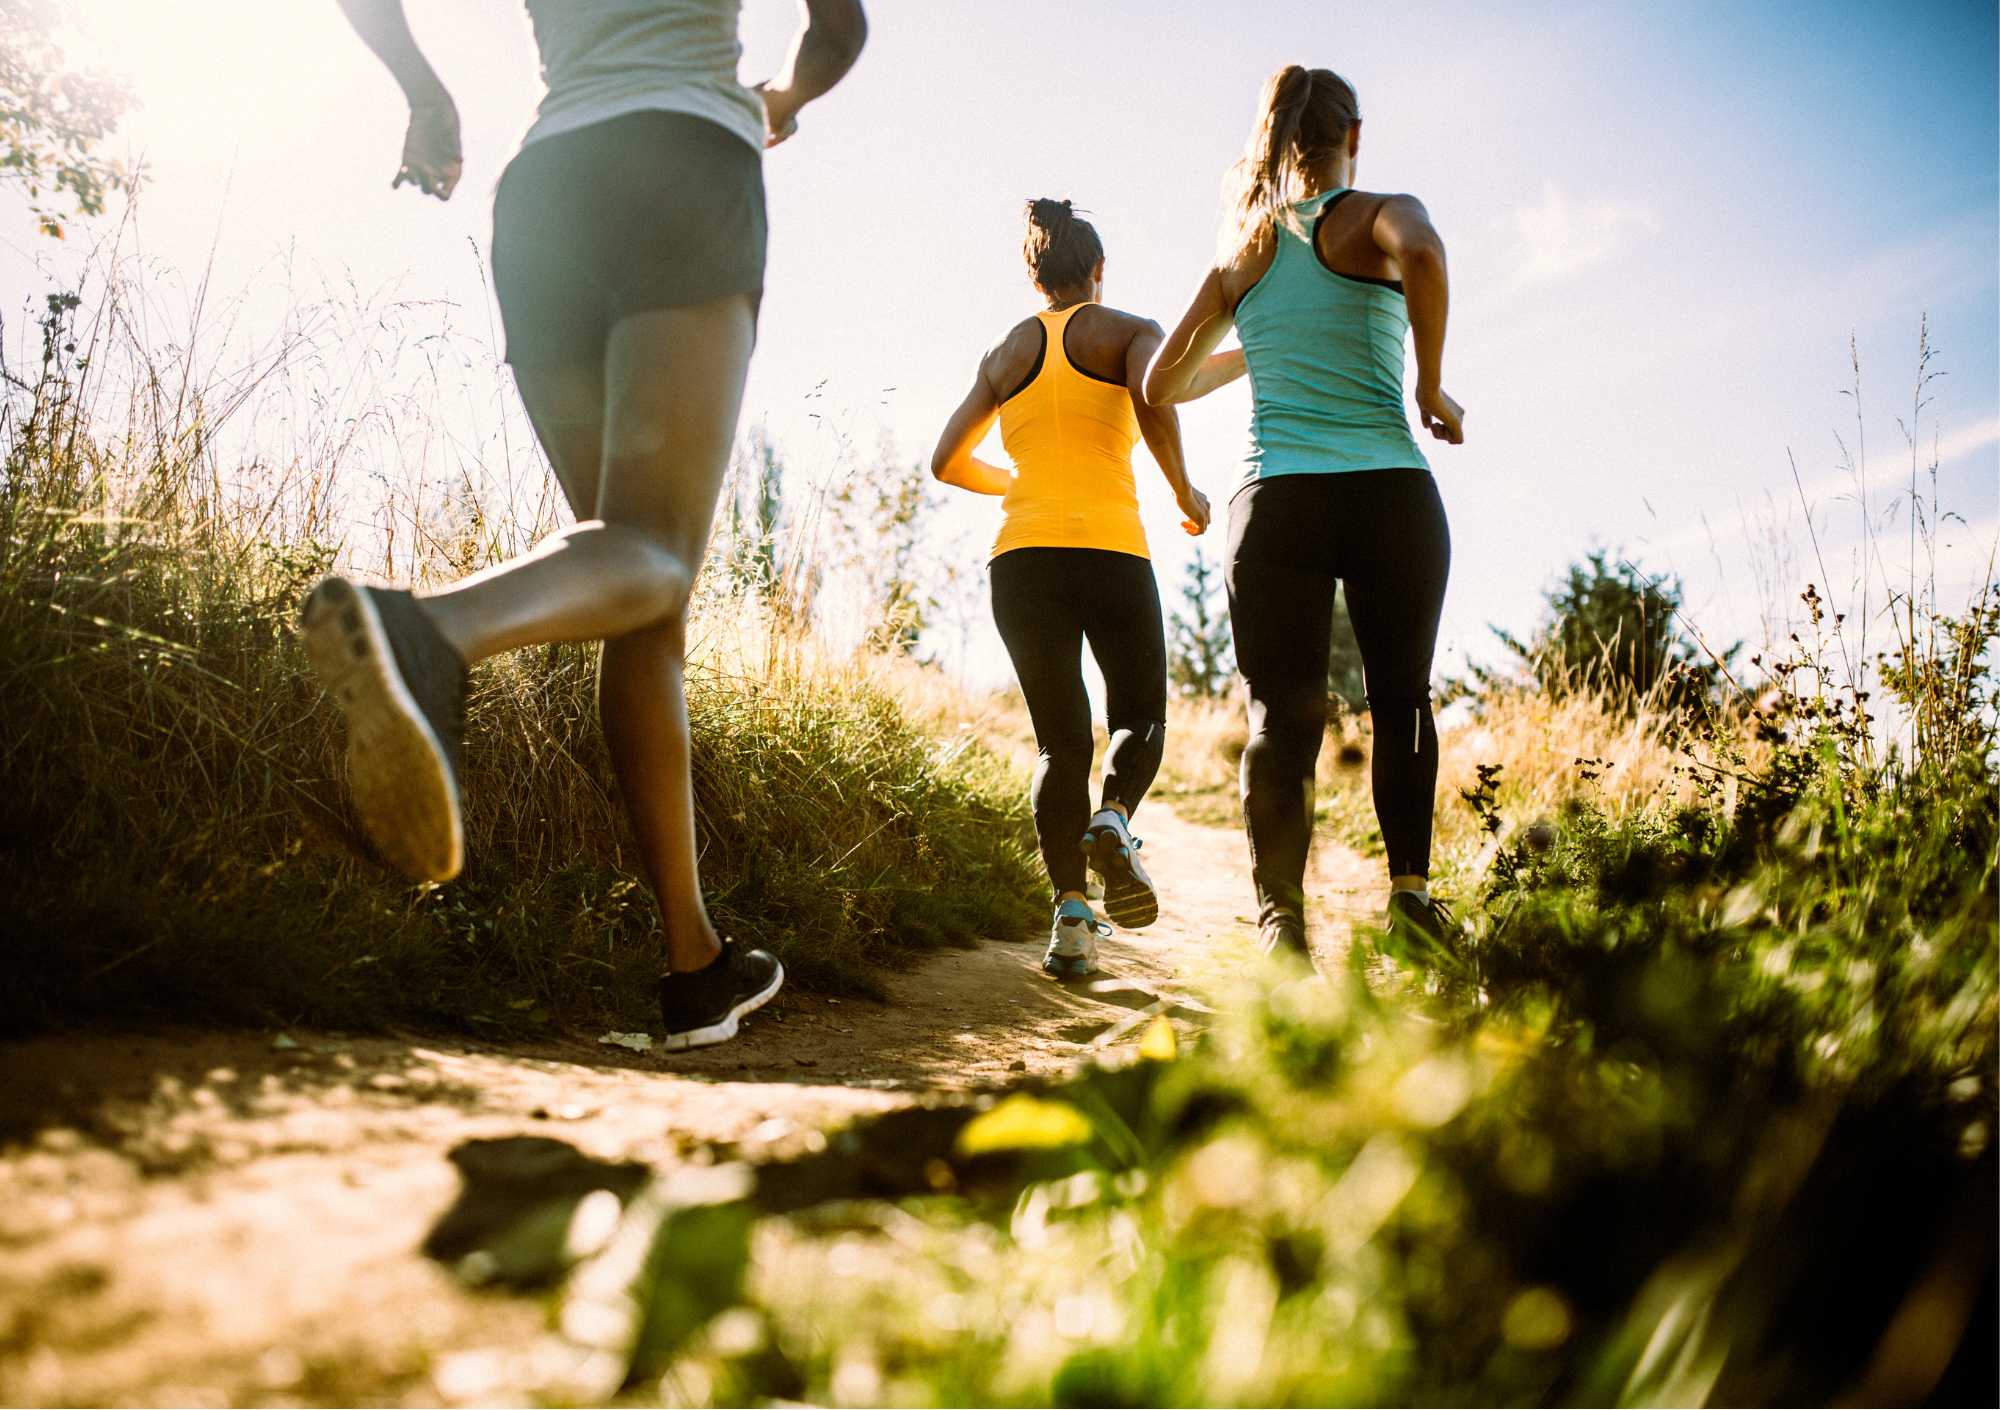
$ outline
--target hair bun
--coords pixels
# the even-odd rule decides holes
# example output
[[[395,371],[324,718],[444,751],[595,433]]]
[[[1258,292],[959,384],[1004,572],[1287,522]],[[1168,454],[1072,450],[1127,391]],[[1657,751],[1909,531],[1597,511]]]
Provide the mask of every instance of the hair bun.
[[[1089,281],[1094,264],[1103,257],[1102,243],[1091,224],[1076,211],[1071,200],[1044,198],[1027,201],[1025,213],[1028,228],[1022,250],[1038,285],[1044,292],[1073,290]]]
[[[1027,216],[1031,223],[1045,230],[1052,230],[1074,218],[1072,204],[1068,199],[1058,201],[1050,198],[1039,198],[1027,202]]]

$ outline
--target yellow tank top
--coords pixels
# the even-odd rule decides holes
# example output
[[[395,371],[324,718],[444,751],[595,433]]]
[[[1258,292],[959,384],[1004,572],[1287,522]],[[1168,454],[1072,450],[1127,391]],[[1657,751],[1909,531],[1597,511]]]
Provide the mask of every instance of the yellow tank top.
[[[1131,459],[1139,428],[1128,389],[1081,372],[1070,363],[1063,344],[1066,326],[1081,304],[1058,313],[1040,312],[1045,337],[1043,354],[1027,385],[1000,405],[1002,442],[1016,469],[1012,484],[1003,499],[1004,516],[991,557],[1019,548],[1048,546],[1098,548],[1150,558],[1139,512]]]

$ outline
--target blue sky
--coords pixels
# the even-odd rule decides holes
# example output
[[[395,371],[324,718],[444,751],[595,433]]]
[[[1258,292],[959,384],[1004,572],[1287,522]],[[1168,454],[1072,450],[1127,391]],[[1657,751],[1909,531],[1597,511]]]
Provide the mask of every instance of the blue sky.
[[[1262,78],[1287,59],[1334,67],[1357,85],[1365,118],[1359,185],[1420,195],[1449,245],[1454,298],[1445,385],[1468,409],[1467,445],[1431,455],[1454,528],[1455,563],[1443,634],[1448,660],[1493,653],[1486,625],[1531,626],[1552,575],[1595,543],[1686,579],[1697,616],[1715,637],[1759,639],[1764,617],[1811,579],[1840,593],[1851,583],[1856,521],[1834,436],[1852,429],[1850,335],[1859,349],[1871,479],[1908,471],[1896,417],[1908,419],[1919,317],[1927,310],[1942,377],[1932,388],[1946,502],[1960,514],[1943,574],[1958,586],[1980,576],[2000,522],[1999,85],[1994,6],[1979,3],[1255,4],[884,3],[861,65],[766,162],[774,233],[762,339],[746,406],[813,472],[839,436],[870,447],[885,432],[911,457],[925,452],[988,343],[1036,305],[1017,252],[1024,198],[1065,194],[1093,212],[1109,252],[1107,301],[1171,323],[1212,253],[1221,173],[1240,150]],[[487,326],[475,249],[488,241],[490,193],[539,96],[523,13],[507,0],[407,0],[415,29],[460,103],[467,131],[467,178],[449,206],[389,192],[403,121],[396,91],[327,1],[278,6],[254,0],[86,0],[80,54],[132,72],[144,103],[124,128],[153,168],[140,230],[149,257],[247,291],[242,318],[276,324],[287,296],[273,260],[455,306],[460,328]],[[1192,473],[1214,495],[1230,484],[1248,408],[1240,385],[1183,411]],[[74,257],[34,239],[23,216],[0,226],[0,307],[15,308]],[[785,0],[748,0],[744,78],[771,71],[794,19]],[[1188,549],[1162,482],[1142,464],[1147,521],[1166,588]],[[962,496],[949,509],[938,550],[980,559],[996,506]],[[1004,659],[982,623],[962,662],[975,678],[1004,677]],[[1805,535],[1792,461],[1821,520],[1818,559]]]

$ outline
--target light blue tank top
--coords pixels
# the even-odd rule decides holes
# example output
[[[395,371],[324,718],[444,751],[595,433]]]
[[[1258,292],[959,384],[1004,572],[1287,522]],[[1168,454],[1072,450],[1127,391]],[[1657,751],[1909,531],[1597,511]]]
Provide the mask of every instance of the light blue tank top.
[[[1410,432],[1403,396],[1404,338],[1410,323],[1401,284],[1339,275],[1322,265],[1311,243],[1278,223],[1275,228],[1277,246],[1271,267],[1239,303],[1235,318],[1252,388],[1253,406],[1248,448],[1239,485],[1281,475],[1430,467]],[[1320,214],[1346,190],[1310,197],[1293,205],[1309,237]]]

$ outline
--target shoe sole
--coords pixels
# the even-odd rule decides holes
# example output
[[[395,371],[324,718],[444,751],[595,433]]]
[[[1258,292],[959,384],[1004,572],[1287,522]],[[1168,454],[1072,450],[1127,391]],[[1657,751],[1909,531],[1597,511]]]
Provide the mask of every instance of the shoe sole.
[[[1115,833],[1106,829],[1085,834],[1080,847],[1104,881],[1103,910],[1108,920],[1123,929],[1142,929],[1157,921],[1160,907],[1157,890],[1141,872],[1135,874],[1131,858],[1119,844]]]
[[[329,579],[314,589],[302,613],[301,631],[307,655],[327,692],[344,711],[348,731],[347,762],[349,787],[366,833],[386,860],[413,880],[448,882],[462,870],[464,854],[463,816],[455,779],[444,748],[402,678],[378,612],[369,594],[340,579]]]
[[[740,1018],[761,1007],[777,994],[784,981],[785,973],[780,962],[775,974],[768,986],[758,993],[740,1001],[718,1023],[677,1033],[668,1033],[663,1040],[663,1048],[668,1051],[678,1051],[725,1042],[737,1036]]]

